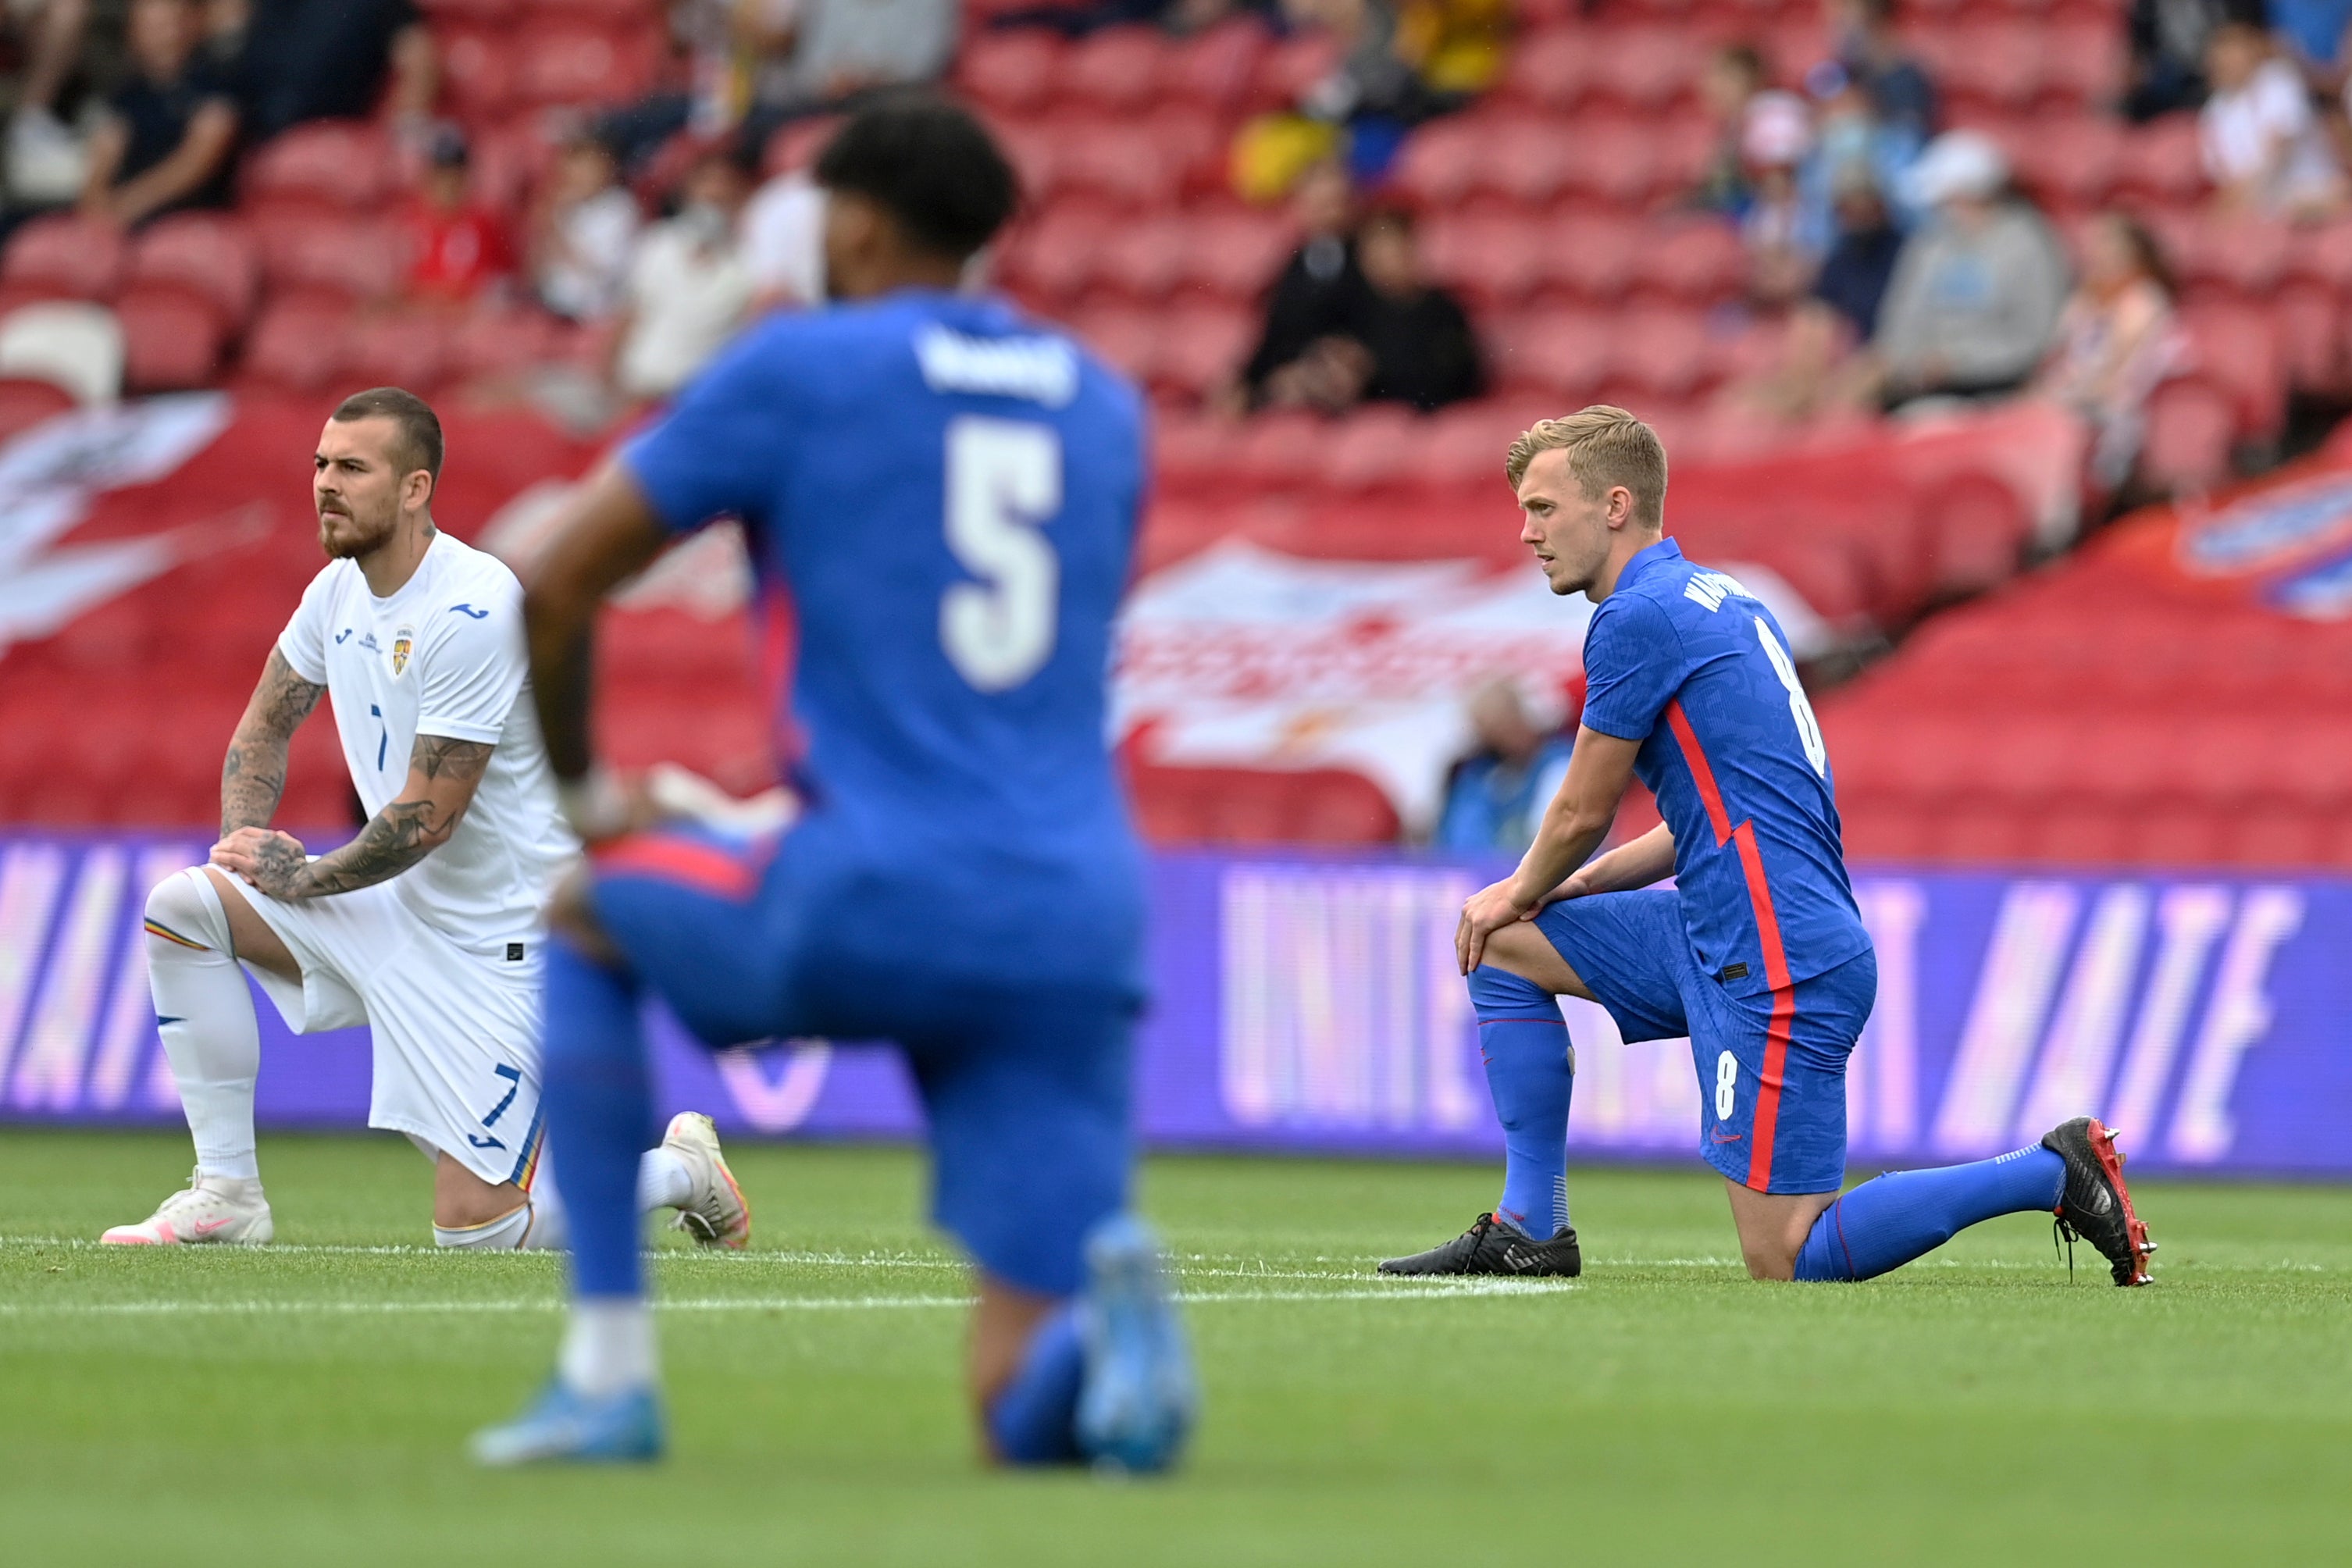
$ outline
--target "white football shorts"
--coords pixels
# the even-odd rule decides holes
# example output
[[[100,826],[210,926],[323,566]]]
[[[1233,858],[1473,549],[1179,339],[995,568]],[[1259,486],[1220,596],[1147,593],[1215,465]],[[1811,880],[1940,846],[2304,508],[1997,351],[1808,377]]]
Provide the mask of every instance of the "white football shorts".
[[[540,954],[519,944],[487,953],[471,952],[417,916],[387,883],[294,902],[275,900],[226,872],[226,879],[284,942],[303,971],[300,985],[245,964],[294,1032],[303,1034],[367,1025],[373,1042],[370,1126],[403,1132],[457,1159],[487,1182],[531,1187],[542,1147]]]

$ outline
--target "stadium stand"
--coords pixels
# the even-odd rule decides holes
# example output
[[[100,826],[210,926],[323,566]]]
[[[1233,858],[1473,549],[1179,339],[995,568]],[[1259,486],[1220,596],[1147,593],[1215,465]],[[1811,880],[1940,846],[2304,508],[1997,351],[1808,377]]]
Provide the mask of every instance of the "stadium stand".
[[[1473,308],[1488,352],[1492,395],[1426,417],[1373,406],[1332,422],[1283,413],[1236,423],[1206,408],[1255,340],[1258,297],[1296,242],[1286,216],[1234,195],[1228,149],[1249,117],[1291,103],[1333,64],[1328,41],[1234,18],[1189,38],[1128,25],[1085,36],[984,25],[1013,4],[974,0],[952,81],[994,121],[1022,167],[1033,199],[994,263],[1016,298],[1076,328],[1149,385],[1159,405],[1159,489],[1142,546],[1146,571],[1239,538],[1299,556],[1384,561],[1516,558],[1497,481],[1501,447],[1531,419],[1598,396],[1628,402],[1660,427],[1675,459],[1671,516],[1695,553],[1767,568],[1804,600],[1843,648],[1867,653],[2071,541],[2081,438],[2063,416],[2023,406],[1919,430],[1832,423],[1795,440],[1723,413],[1715,395],[1778,352],[1776,329],[1743,310],[1744,256],[1730,227],[1677,205],[1716,146],[1696,79],[1709,46],[1759,38],[1776,84],[1792,87],[1825,50],[1814,0],[1528,0],[1501,81],[1470,108],[1417,129],[1391,169],[1390,189],[1416,206],[1432,269]],[[327,121],[296,128],[246,155],[233,211],[174,215],[128,237],[63,216],[25,223],[0,256],[0,311],[55,299],[109,305],[121,323],[126,391],[226,386],[240,399],[233,434],[197,461],[280,467],[263,437],[300,444],[323,396],[352,382],[396,381],[440,399],[534,364],[595,363],[604,337],[509,297],[433,316],[402,310],[394,207],[418,171],[387,124]],[[1905,40],[1940,79],[1948,123],[1985,129],[2008,150],[2024,188],[2065,232],[2113,203],[2141,212],[2179,263],[2189,349],[2151,403],[2141,477],[2162,489],[2201,493],[2284,434],[2289,393],[2352,396],[2352,218],[2308,226],[2211,219],[2190,116],[2128,127],[2107,110],[2122,85],[2124,29],[2115,0],[1920,0],[1903,8]],[[555,155],[564,113],[623,106],[667,80],[660,6],[650,0],[426,0],[447,114],[467,131],[477,194],[518,224]],[[223,733],[302,577],[185,566],[9,653],[8,711],[31,728],[89,704],[168,716],[173,734]],[[2054,592],[2043,582],[1941,616],[1831,710],[1856,764],[1855,847],[1874,854],[2056,853],[2043,819],[1929,810],[1966,784],[1973,725],[1924,712],[1905,684],[2003,640],[1979,630]],[[740,634],[668,609],[625,616],[604,695],[623,760],[673,756],[740,788],[764,780],[751,678],[738,674]],[[1143,820],[1159,837],[1365,842],[1395,835],[1396,811],[1357,773],[1164,768],[1130,746]],[[68,783],[11,753],[0,816],[130,822],[210,818],[215,742],[143,769],[66,748]],[[466,534],[530,482],[580,472],[592,450],[522,415],[500,416],[501,477],[452,475],[452,525]],[[26,427],[76,401],[48,381],[0,380],[0,436]],[[2022,746],[2008,800],[2084,809]],[[2262,837],[2231,816],[2174,857],[2239,855]],[[788,125],[767,149],[770,171],[805,162],[809,130]],[[705,713],[671,700],[685,673],[726,683]],[[638,193],[653,196],[690,144],[680,141],[648,163]],[[152,683],[152,660],[184,647],[208,655]],[[312,821],[342,816],[332,792],[293,797]],[[270,510],[294,564],[308,521]],[[198,482],[215,517],[247,499]],[[2127,735],[2117,756],[2153,755]]]

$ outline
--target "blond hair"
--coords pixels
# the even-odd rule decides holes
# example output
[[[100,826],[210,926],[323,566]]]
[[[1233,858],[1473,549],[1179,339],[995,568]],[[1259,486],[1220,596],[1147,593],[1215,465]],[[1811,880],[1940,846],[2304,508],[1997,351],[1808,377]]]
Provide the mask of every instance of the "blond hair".
[[[1507,454],[1505,473],[1516,491],[1532,460],[1540,452],[1556,449],[1566,451],[1568,466],[1586,500],[1598,500],[1612,488],[1622,486],[1632,496],[1633,519],[1652,528],[1663,527],[1663,506],[1667,482],[1667,458],[1656,433],[1625,408],[1596,404],[1565,417],[1538,421],[1513,442]]]

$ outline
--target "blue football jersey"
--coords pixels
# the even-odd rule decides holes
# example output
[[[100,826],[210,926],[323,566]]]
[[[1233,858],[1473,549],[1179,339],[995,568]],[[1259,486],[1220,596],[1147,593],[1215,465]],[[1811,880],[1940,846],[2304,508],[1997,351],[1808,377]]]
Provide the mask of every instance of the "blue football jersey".
[[[743,519],[756,577],[774,613],[787,596],[798,639],[790,693],[779,694],[782,762],[808,803],[791,847],[843,890],[841,919],[940,956],[950,971],[1014,984],[1059,977],[1139,983],[1142,862],[1108,744],[1107,707],[1114,615],[1127,581],[1145,473],[1141,404],[1130,384],[1062,334],[994,300],[910,289],[873,301],[770,318],[733,343],[621,458],[666,525],[684,532],[727,514]]]
[[[1769,610],[1733,579],[1685,560],[1677,542],[1668,538],[1634,554],[1589,624],[1584,652],[1588,693],[1581,723],[1601,733],[1641,742],[1634,771],[1653,791],[1675,842],[1675,872],[1686,935],[1702,971],[1716,975],[1733,995],[1780,988],[1823,973],[1870,947],[1845,871],[1832,778],[1826,749],[1781,629]]]

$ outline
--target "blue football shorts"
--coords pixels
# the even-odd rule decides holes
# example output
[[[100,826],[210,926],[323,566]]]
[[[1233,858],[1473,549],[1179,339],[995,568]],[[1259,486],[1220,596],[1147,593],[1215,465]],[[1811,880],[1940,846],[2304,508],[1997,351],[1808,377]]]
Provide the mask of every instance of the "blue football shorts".
[[[1098,1221],[1125,1208],[1135,1152],[1130,1113],[1131,1041],[1138,1005],[1127,993],[1074,994],[1067,985],[982,987],[926,974],[926,945],[953,939],[952,918],[908,920],[903,942],[888,952],[858,950],[828,917],[851,892],[792,836],[746,844],[690,827],[666,828],[600,847],[593,855],[595,915],[633,968],[698,1039],[713,1049],[769,1039],[819,1037],[897,1043],[926,1107],[932,1163],[932,1215],[988,1273],[1023,1289],[1051,1296],[1071,1295],[1081,1282],[1083,1237]]]
[[[1535,922],[1612,1017],[1628,1042],[1688,1036],[1701,1095],[1700,1151],[1706,1162],[1727,1178],[1761,1193],[1797,1194],[1835,1192],[1843,1183],[1846,1141],[1845,1067],[1875,999],[1877,964],[1870,950],[1788,988],[1737,997],[1696,963],[1688,944],[1675,890],[1646,889],[1590,896],[1549,905]]]

